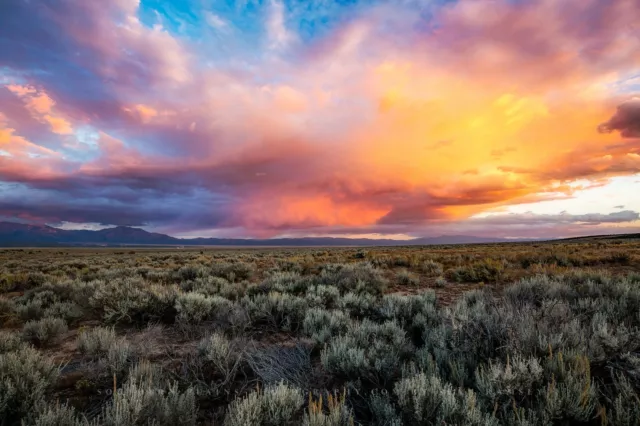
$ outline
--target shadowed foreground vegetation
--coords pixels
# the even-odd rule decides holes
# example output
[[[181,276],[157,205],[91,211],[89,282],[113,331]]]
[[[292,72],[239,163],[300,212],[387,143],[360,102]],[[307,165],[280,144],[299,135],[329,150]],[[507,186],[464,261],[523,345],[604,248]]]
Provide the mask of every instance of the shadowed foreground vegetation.
[[[0,425],[159,425],[305,425],[312,426],[385,425],[640,425],[640,243],[599,240],[590,242],[389,248],[189,250],[129,249],[40,249],[0,250]]]

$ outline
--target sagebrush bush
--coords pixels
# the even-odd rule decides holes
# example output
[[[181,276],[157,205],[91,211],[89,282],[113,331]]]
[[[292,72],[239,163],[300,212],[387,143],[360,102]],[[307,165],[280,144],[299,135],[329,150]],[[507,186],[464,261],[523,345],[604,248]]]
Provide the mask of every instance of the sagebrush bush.
[[[504,273],[505,267],[504,262],[497,260],[488,258],[481,261],[475,262],[469,265],[459,266],[446,272],[447,278],[454,281],[461,282],[495,282],[501,279]]]
[[[329,309],[335,309],[340,299],[340,292],[337,287],[326,285],[318,285],[316,286],[312,286],[308,288],[305,296],[310,306],[319,307],[323,307]]]
[[[211,267],[211,273],[212,275],[224,278],[231,282],[246,280],[250,279],[255,272],[255,265],[244,262],[216,262]]]
[[[321,353],[321,360],[324,368],[333,375],[349,380],[361,379],[377,386],[383,386],[393,381],[400,372],[402,361],[410,354],[411,346],[405,332],[397,323],[390,321],[378,324],[367,319],[358,323],[350,323],[345,334],[337,336],[330,340]]]
[[[16,315],[14,305],[11,301],[1,296],[0,297],[0,325],[3,325],[8,322]]]
[[[66,323],[63,319],[59,318],[45,317],[40,320],[28,321],[23,327],[22,334],[25,341],[32,343],[38,346],[46,346],[54,344],[58,342],[64,333],[68,332],[68,328]]]
[[[127,378],[128,382],[153,386],[158,387],[162,386],[164,380],[162,367],[147,360],[143,359],[130,367]]]
[[[384,389],[380,391],[376,390],[372,392],[368,402],[370,411],[371,411],[373,418],[373,425],[378,426],[402,426],[403,424],[402,420],[392,402],[390,396],[387,391]]]
[[[438,276],[435,281],[435,285],[440,288],[445,287],[448,283],[445,277],[441,276]]]
[[[496,420],[482,411],[472,390],[464,391],[454,388],[448,383],[444,382],[437,376],[427,376],[424,372],[412,373],[412,374],[396,383],[394,390],[402,415],[405,425],[440,424],[458,424],[483,426],[498,425]]]
[[[190,292],[188,293],[179,294],[176,298],[175,307],[177,314],[176,320],[180,323],[187,324],[197,324],[212,317],[214,306],[214,301],[212,297],[200,293]]]
[[[386,289],[387,281],[380,270],[376,269],[371,263],[366,262],[351,264],[331,264],[324,267],[317,279],[320,284],[337,286],[343,293],[351,291],[357,293],[363,293],[380,294]]]
[[[337,310],[328,310],[321,308],[311,308],[306,313],[303,323],[303,330],[304,334],[311,338],[319,344],[323,344],[327,342],[332,338],[346,331],[351,320],[343,311]]]
[[[480,366],[476,372],[475,383],[475,387],[480,395],[488,401],[494,401],[495,404],[506,407],[515,399],[519,401],[524,399],[533,397],[540,381],[543,379],[543,368],[537,358],[533,357],[526,358],[516,354],[515,356],[508,356],[506,363],[496,362],[489,362],[489,364]]]
[[[44,404],[44,407],[40,408],[33,418],[31,424],[35,426],[91,426],[90,422],[83,416],[78,414],[74,408],[66,404]],[[22,425],[26,426],[28,423],[23,420]]]
[[[206,268],[193,265],[184,266],[179,268],[176,274],[178,281],[193,281],[200,277],[206,276],[208,272]]]
[[[623,375],[619,374],[614,377],[615,388],[616,390],[608,412],[606,410],[604,415],[611,425],[630,426],[638,426],[640,423],[640,396],[638,393],[637,384],[635,388],[627,378]]]
[[[83,312],[81,308],[76,303],[72,302],[57,302],[46,308],[43,312],[43,317],[56,317],[64,319],[67,322],[73,322],[83,317]]]
[[[14,351],[19,349],[25,345],[20,334],[14,331],[0,330],[0,353],[5,353]]]
[[[397,274],[398,281],[400,285],[409,286],[418,286],[420,283],[420,279],[416,274],[409,271],[405,269],[401,269]]]
[[[204,277],[198,277],[195,281],[184,282],[180,284],[181,289],[186,292],[191,291],[197,292],[209,296],[214,296],[218,295],[226,298],[235,300],[237,294],[241,294],[243,290],[242,286],[238,283],[231,283],[224,278],[209,275]]]
[[[254,287],[254,292],[268,293],[272,291],[297,295],[304,293],[312,281],[308,277],[304,277],[296,272],[288,272],[276,271],[265,278],[258,286]]]
[[[299,389],[282,383],[275,386],[266,388],[264,392],[264,409],[265,425],[274,426],[282,425],[292,420],[302,406],[304,401],[302,393]]]
[[[95,327],[88,330],[84,330],[78,334],[77,341],[77,348],[82,354],[92,357],[99,357],[107,354],[110,348],[115,344],[117,337],[114,329],[106,327]]]
[[[199,397],[205,396],[209,398],[216,398],[227,392],[227,388],[234,380],[245,357],[243,344],[229,339],[218,331],[199,340],[195,351],[188,353],[179,376],[183,384],[193,386],[196,393]]]
[[[349,292],[345,294],[338,300],[337,307],[347,313],[351,316],[357,318],[366,318],[374,313],[378,298],[375,296],[368,293],[357,293]]]
[[[24,295],[17,298],[13,301],[14,309],[15,313],[24,321],[35,320],[41,319],[45,314],[45,310],[53,305],[61,302],[59,295],[49,287],[47,288],[34,288],[24,293]]]
[[[351,410],[346,404],[346,391],[341,393],[329,393],[325,396],[321,394],[315,399],[313,393],[309,393],[309,400],[307,412],[303,420],[303,426],[354,426],[354,417]]]
[[[304,401],[302,392],[298,389],[281,383],[277,385],[266,387],[263,391],[259,390],[254,391],[242,398],[237,399],[230,404],[229,409],[224,422],[225,426],[243,426],[247,425],[266,426],[277,426],[287,424],[293,420],[302,406]]]
[[[31,347],[22,347],[16,351],[0,354],[0,419],[2,424],[11,424],[33,413],[35,408],[43,404],[47,393],[58,377],[59,373],[58,367],[50,360]]]
[[[112,400],[103,410],[96,423],[102,426],[134,426],[146,424],[151,424],[159,426],[195,425],[197,416],[196,398],[193,389],[189,388],[181,393],[175,383],[166,390],[147,383],[139,383],[130,381],[117,391]]]
[[[546,369],[548,386],[540,392],[540,401],[536,406],[544,407],[543,419],[572,421],[585,422],[594,416],[596,411],[598,388],[591,375],[590,364],[587,358],[582,355],[567,359],[561,352],[546,360]]]
[[[381,320],[391,321],[395,321],[406,331],[407,335],[415,345],[421,345],[423,342],[423,336],[426,329],[431,329],[437,327],[440,323],[442,319],[437,309],[435,293],[430,290],[414,295],[406,295],[392,294],[383,296],[378,304],[377,309],[371,317]]]
[[[422,263],[421,268],[424,273],[428,276],[432,277],[441,275],[445,269],[441,263],[428,259]]]
[[[256,325],[269,325],[276,329],[280,329],[290,331],[295,331],[301,326],[305,316],[305,312],[308,307],[308,303],[306,299],[294,296],[286,293],[270,292],[268,295],[260,294],[250,298],[246,297],[241,301],[243,305],[247,310],[252,322]]]
[[[222,333],[215,333],[210,336],[206,337],[199,342],[198,347],[198,355],[211,364],[221,373],[226,377],[234,370],[241,356],[238,352],[238,348],[233,347],[230,341]]]
[[[121,376],[126,371],[134,360],[135,356],[135,353],[130,343],[126,339],[122,338],[114,341],[109,347],[105,357],[101,360],[107,367],[112,376],[114,374]]]
[[[101,313],[104,320],[108,323],[143,324],[152,321],[161,321],[172,323],[175,318],[175,303],[176,293],[175,288],[147,283],[142,278],[130,278],[118,279],[96,286],[94,292],[89,301],[90,306]]]

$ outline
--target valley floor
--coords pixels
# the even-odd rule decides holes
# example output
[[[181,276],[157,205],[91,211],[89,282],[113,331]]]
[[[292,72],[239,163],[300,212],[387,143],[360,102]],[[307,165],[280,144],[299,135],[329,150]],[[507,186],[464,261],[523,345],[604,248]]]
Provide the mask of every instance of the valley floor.
[[[0,249],[0,425],[189,425],[407,425],[640,425],[640,241],[596,239],[571,242],[406,247],[326,248],[179,249]]]

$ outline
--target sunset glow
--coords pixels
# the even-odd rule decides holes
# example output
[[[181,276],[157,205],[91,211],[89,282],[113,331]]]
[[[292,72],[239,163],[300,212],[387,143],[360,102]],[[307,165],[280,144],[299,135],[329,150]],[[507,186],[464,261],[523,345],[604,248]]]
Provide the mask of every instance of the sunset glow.
[[[244,1],[72,0],[29,2],[17,0],[0,5],[0,220],[70,226],[140,226],[153,231],[192,236],[261,237],[324,235],[409,237],[448,234],[511,237],[555,237],[640,231],[640,0],[449,0],[393,2],[376,1],[340,2],[289,0]]]

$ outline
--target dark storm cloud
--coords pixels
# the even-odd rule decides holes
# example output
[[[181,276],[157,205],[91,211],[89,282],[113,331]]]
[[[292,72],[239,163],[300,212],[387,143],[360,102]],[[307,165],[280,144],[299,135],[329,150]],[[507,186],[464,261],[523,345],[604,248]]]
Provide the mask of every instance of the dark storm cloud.
[[[601,124],[597,129],[602,133],[610,133],[615,131],[619,132],[622,137],[627,138],[636,138],[640,137],[640,99],[632,99],[618,106],[615,114],[606,122]]]

